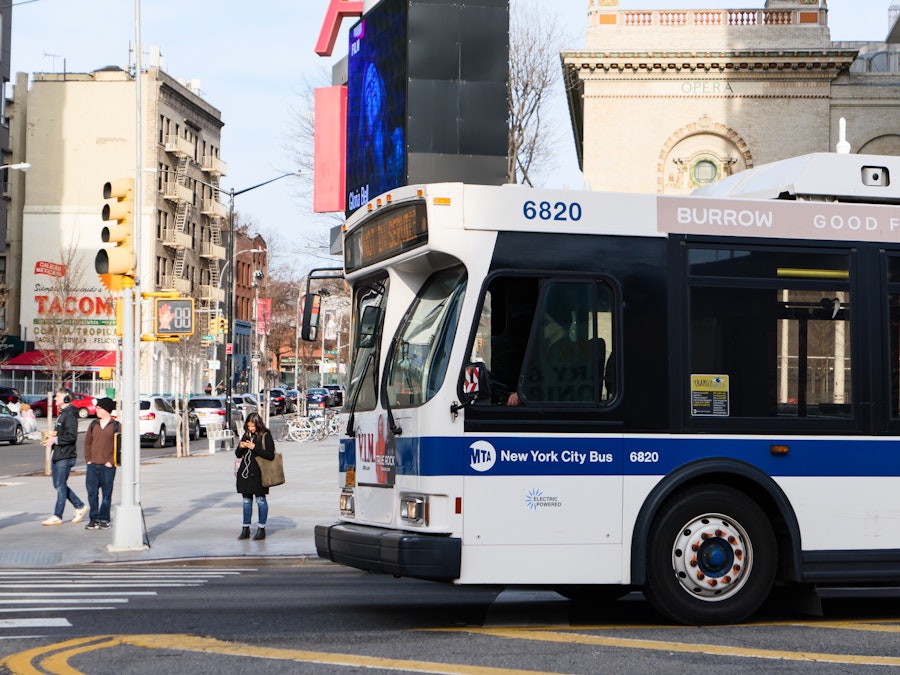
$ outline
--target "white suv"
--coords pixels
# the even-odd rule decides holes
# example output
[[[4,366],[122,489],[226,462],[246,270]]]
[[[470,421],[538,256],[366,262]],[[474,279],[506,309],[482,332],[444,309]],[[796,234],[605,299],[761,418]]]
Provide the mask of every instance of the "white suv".
[[[140,398],[140,440],[154,443],[156,447],[164,447],[170,437],[174,440],[180,421],[180,417],[162,396],[146,396]]]

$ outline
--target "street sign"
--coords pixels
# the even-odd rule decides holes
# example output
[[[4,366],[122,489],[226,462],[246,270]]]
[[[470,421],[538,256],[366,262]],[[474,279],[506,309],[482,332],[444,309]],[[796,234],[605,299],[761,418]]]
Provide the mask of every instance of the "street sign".
[[[210,335],[202,335],[201,338],[202,341],[215,341],[217,337]]]
[[[233,344],[231,343],[226,343],[226,354],[233,354]]]
[[[209,360],[208,363],[208,369],[213,370],[218,370],[221,368],[221,364],[219,360]]]

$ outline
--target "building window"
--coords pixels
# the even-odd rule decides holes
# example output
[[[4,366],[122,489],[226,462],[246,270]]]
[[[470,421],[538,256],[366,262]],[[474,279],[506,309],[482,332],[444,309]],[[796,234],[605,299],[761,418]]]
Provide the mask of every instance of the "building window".
[[[718,167],[714,162],[708,159],[701,159],[695,163],[692,169],[692,177],[693,181],[697,186],[714,182],[718,176]]]

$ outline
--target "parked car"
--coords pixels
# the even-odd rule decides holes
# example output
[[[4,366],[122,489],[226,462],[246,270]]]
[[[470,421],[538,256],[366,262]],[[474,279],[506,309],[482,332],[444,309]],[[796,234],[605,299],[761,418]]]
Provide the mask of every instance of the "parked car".
[[[273,388],[268,390],[270,414],[279,415],[294,411],[289,398],[285,389],[279,388]]]
[[[77,411],[79,418],[84,419],[91,417],[96,417],[96,398],[85,394],[74,392],[70,392],[71,404]],[[42,397],[29,403],[36,418],[47,417],[47,397]],[[52,414],[54,417],[58,415],[58,410],[54,399],[52,410]]]
[[[208,426],[216,426],[221,428],[225,428],[226,409],[226,401],[224,396],[196,396],[188,400],[188,408],[196,413],[200,422],[202,433],[206,435]],[[236,425],[232,424],[231,427],[236,434]],[[236,419],[236,412],[234,416]]]
[[[306,396],[307,406],[307,413],[311,415],[322,412],[327,408],[334,404],[331,392],[327,389],[318,387],[308,389]]]
[[[287,389],[286,391],[289,399],[290,399],[293,411],[298,410],[301,401],[302,391],[295,389]]]
[[[232,394],[232,403],[234,410],[238,411],[241,420],[245,420],[249,414],[259,411],[258,403],[255,397],[251,394]],[[236,419],[238,418],[236,414]]]
[[[0,441],[7,441],[10,445],[21,444],[25,438],[25,433],[21,422],[17,416],[8,408],[4,404],[0,403]]]
[[[323,388],[327,389],[331,392],[334,406],[343,406],[344,400],[344,386],[339,384],[326,384]]]
[[[5,404],[10,402],[14,398],[21,399],[21,396],[16,388],[8,387],[0,387],[0,402]]]
[[[140,398],[140,414],[139,426],[140,440],[154,443],[156,447],[165,447],[170,438],[174,441],[176,429],[180,423],[180,417],[164,397],[160,396],[145,396]]]
[[[202,430],[200,421],[195,411],[185,407],[185,403],[183,402],[176,407],[174,397],[167,397],[166,400],[174,410],[179,411],[187,410],[188,418],[188,435],[190,440],[198,440],[201,436],[201,432]]]

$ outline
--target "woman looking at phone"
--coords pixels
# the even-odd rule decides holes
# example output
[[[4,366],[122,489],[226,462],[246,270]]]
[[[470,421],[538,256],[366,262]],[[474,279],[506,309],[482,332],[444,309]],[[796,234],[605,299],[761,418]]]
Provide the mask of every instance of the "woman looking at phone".
[[[250,414],[245,422],[245,431],[235,452],[240,461],[236,475],[236,488],[243,498],[243,526],[238,540],[249,539],[252,518],[253,502],[255,497],[258,514],[258,528],[252,539],[263,541],[266,537],[266,527],[268,511],[267,497],[268,489],[262,485],[261,471],[255,459],[258,456],[268,460],[273,460],[275,456],[275,446],[273,438],[259,414],[255,412]]]

